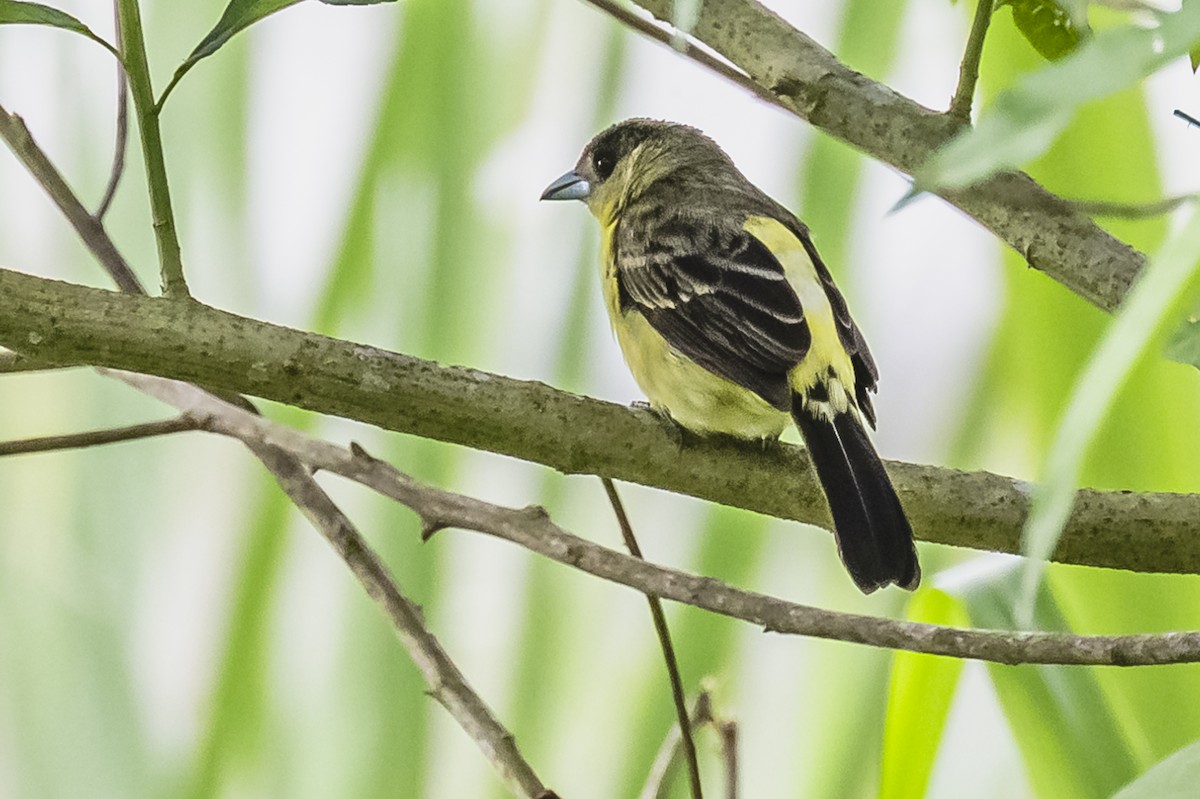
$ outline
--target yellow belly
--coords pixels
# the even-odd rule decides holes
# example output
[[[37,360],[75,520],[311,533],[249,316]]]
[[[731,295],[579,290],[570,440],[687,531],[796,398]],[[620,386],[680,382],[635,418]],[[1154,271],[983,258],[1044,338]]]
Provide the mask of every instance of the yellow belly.
[[[633,377],[653,407],[666,412],[685,428],[698,433],[718,433],[752,439],[777,438],[791,419],[789,415],[773,407],[755,393],[709,371],[677,351],[638,312],[622,313],[619,307],[617,284],[607,246],[602,254],[604,297],[614,332]]]
[[[755,393],[709,371],[672,348],[639,313],[613,316],[616,335],[631,372],[653,407],[667,412],[676,421],[688,429],[700,433],[719,433],[751,439],[777,438],[788,422],[789,415],[774,408]]]

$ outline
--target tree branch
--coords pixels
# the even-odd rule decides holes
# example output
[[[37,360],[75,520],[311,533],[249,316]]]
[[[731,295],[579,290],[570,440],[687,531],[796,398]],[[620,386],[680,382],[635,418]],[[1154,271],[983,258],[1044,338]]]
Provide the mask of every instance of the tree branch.
[[[53,370],[61,368],[56,365],[46,363],[6,349],[0,349],[0,375],[28,372]]]
[[[135,440],[187,431],[195,430],[200,427],[195,420],[187,417],[177,417],[170,419],[116,428],[105,429],[80,433],[33,438],[4,442],[0,442],[0,457],[12,455],[55,451],[88,447]]]
[[[287,495],[326,539],[351,570],[366,592],[387,614],[403,646],[424,677],[432,697],[441,704],[476,743],[509,789],[524,799],[548,799],[555,795],[546,789],[519,751],[512,735],[499,721],[479,695],[474,691],[433,634],[425,628],[419,607],[402,594],[384,564],[369,547],[350,521],[317,483],[307,469],[291,454],[253,438],[247,438],[242,441],[263,461]],[[219,412],[252,415],[222,401],[223,409],[213,407]]]
[[[516,748],[515,740],[468,685],[432,635],[424,629],[418,609],[400,594],[389,574],[342,513],[317,484],[303,464],[285,451],[262,442],[246,441],[246,445],[274,475],[282,488],[339,552],[368,592],[388,613],[408,651],[429,682],[432,694],[476,741],[508,786],[527,799],[559,799],[558,795],[544,787]],[[22,120],[0,108],[0,134],[76,228],[83,240],[124,293],[145,299],[145,292],[104,229],[101,220],[123,168],[123,123],[118,122],[118,153],[104,202],[95,216],[91,216],[32,138]],[[163,266],[164,288],[168,295],[187,297],[172,216],[156,112],[152,110],[152,96],[144,96],[139,108],[154,217],[154,227]],[[136,45],[135,70],[144,85],[133,88],[136,103],[139,90],[145,95],[151,93],[136,0],[114,0],[122,43],[132,40]],[[171,385],[177,396],[257,419],[255,408],[237,393],[222,398],[194,385],[160,380]],[[77,445],[86,436],[94,443],[120,435],[128,440],[132,429],[121,430],[14,443],[14,447]],[[48,368],[48,363],[16,352],[0,351],[0,372]],[[197,427],[201,420],[186,415],[187,430]],[[168,423],[153,427],[158,435]],[[124,102],[117,116],[124,117]]]
[[[721,438],[684,440],[652,413],[568,394],[541,384],[431,362],[370,347],[267,324],[192,303],[176,303],[119,294],[0,270],[0,344],[50,364],[109,366],[192,382],[213,389],[249,394],[398,431],[535,461],[566,473],[588,473],[653,486],[786,519],[829,526],[826,503],[803,448],[783,444],[767,449]],[[1053,559],[1064,562],[1145,571],[1200,573],[1200,496],[1082,490],[1076,494],[1075,507]],[[994,551],[1019,552],[1019,536],[1030,505],[1028,484],[998,475],[892,462],[886,466],[918,535],[925,540]]]
[[[44,189],[76,231],[88,249],[94,254],[122,291],[133,293],[144,293],[137,277],[107,234],[98,218],[92,215],[79,201],[62,176],[38,146],[21,118],[0,106],[0,135],[15,155]]]
[[[787,110],[787,106],[783,104],[777,96],[757,83],[744,72],[725,61],[715,57],[707,50],[700,47],[684,38],[685,55],[693,60],[754,94],[763,100]],[[661,26],[651,19],[633,12],[623,5],[613,0],[582,0],[609,15],[622,24],[676,51],[675,34],[669,29]]]
[[[692,36],[734,64],[777,98],[778,103],[823,131],[910,176],[925,163],[931,154],[963,128],[963,122],[955,116],[935,112],[846,67],[824,48],[754,0],[704,0]],[[1024,173],[1010,171],[961,190],[938,192],[941,196],[997,235],[1035,267],[1097,306],[1109,311],[1115,309],[1145,263],[1145,256],[1105,232],[1068,203],[1044,189]],[[634,0],[658,19],[669,23],[674,0]]]
[[[574,536],[555,525],[541,507],[506,508],[423,484],[355,446],[343,448],[257,416],[175,381],[129,373],[114,373],[116,377],[202,421],[205,429],[254,445],[274,447],[315,468],[335,473],[368,487],[414,510],[421,518],[424,538],[447,527],[473,530],[507,540],[546,557],[601,578],[653,595],[759,625],[768,631],[1007,664],[1111,665],[1115,666],[1160,665],[1200,661],[1200,631],[1118,636],[1083,636],[1055,633],[970,630],[823,610],[732,587],[720,581],[658,566]]]

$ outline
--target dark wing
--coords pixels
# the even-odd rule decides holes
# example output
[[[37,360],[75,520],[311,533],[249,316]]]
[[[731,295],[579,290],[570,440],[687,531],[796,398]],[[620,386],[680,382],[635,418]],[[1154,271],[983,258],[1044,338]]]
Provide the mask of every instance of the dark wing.
[[[804,358],[810,344],[810,335],[799,299],[787,281],[781,265],[764,245],[740,228],[677,213],[660,219],[622,219],[616,232],[615,260],[621,312],[638,312],[676,350],[712,372],[750,390],[781,410],[791,410],[791,393],[787,373]]]

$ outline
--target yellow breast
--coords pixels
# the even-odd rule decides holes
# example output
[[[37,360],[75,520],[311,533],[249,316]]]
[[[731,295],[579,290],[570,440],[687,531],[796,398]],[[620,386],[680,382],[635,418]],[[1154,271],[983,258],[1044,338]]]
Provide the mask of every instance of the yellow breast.
[[[676,421],[689,430],[702,433],[718,433],[751,439],[776,438],[788,423],[789,416],[770,405],[755,393],[711,372],[675,350],[637,311],[621,312],[612,242],[615,225],[605,225],[602,238],[602,283],[605,302],[613,329],[631,373],[653,407],[665,411]]]

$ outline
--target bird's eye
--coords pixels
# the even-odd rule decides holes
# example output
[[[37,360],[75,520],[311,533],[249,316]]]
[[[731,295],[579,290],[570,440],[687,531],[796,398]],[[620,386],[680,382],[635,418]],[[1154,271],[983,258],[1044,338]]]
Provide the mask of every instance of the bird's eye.
[[[605,180],[611,175],[615,167],[615,160],[609,153],[596,153],[593,157],[593,167],[597,176],[601,180]]]

